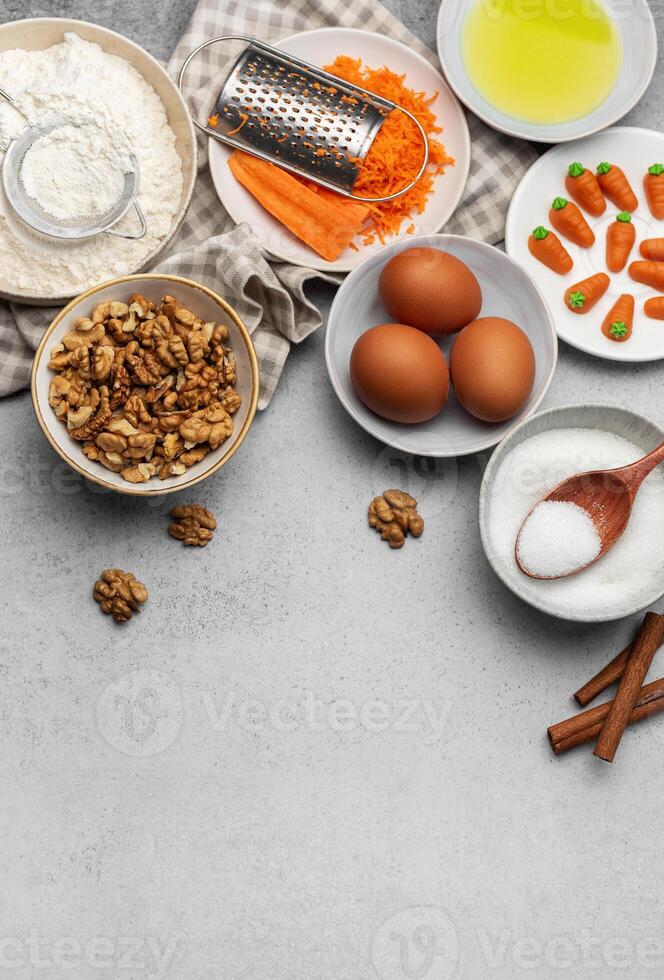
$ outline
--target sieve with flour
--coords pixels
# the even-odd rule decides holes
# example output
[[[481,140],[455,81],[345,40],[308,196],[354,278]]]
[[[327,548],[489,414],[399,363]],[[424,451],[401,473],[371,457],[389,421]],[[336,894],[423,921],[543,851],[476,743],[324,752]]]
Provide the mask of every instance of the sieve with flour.
[[[220,42],[243,41],[246,45],[229,70],[214,103],[206,126],[192,115],[192,120],[198,129],[218,141],[277,165],[299,176],[315,182],[345,197],[375,204],[397,198],[412,188],[424,173],[428,160],[428,145],[424,130],[414,115],[399,105],[352,84],[255,38],[243,35],[224,35],[207,40],[190,53],[184,62],[178,76],[178,88],[182,91],[186,73],[192,61],[200,52]],[[389,195],[369,198],[353,194],[353,188],[367,154],[387,115],[396,110],[408,115],[417,128],[422,140],[422,161],[418,172],[404,187]]]
[[[3,188],[7,201],[18,218],[31,229],[50,238],[72,241],[85,239],[103,233],[126,239],[140,239],[147,233],[146,221],[137,199],[140,183],[138,162],[133,154],[122,168],[121,190],[112,205],[99,210],[64,218],[53,215],[34,197],[29,194],[22,176],[24,164],[28,154],[37,142],[62,127],[73,125],[68,119],[51,117],[47,122],[35,124],[31,122],[8,93],[0,88],[0,97],[9,103],[23,118],[27,124],[18,136],[0,147],[4,152],[1,175]],[[118,231],[113,228],[133,208],[139,224],[137,231]]]

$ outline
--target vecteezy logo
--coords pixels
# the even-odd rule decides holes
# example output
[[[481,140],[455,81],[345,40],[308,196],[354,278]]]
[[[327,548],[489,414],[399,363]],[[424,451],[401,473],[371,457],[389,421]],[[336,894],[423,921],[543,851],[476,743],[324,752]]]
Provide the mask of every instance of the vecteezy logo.
[[[111,746],[124,754],[134,756],[149,756],[159,753],[171,745],[179,733],[182,721],[182,703],[179,688],[168,674],[155,670],[143,669],[130,672],[108,685],[99,698],[97,705],[97,724],[102,735]]]
[[[375,937],[372,946],[372,962],[381,980],[449,980],[453,975],[458,961],[458,940],[456,928],[450,917],[440,909],[428,906],[408,908],[396,914],[383,923]]]

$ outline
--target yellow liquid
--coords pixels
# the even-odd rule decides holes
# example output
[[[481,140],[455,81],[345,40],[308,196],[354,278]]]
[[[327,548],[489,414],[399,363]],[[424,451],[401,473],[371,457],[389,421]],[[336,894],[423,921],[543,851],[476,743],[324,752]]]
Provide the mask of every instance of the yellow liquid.
[[[570,121],[590,113],[602,103],[614,86],[620,69],[622,54],[619,32],[601,4],[595,0],[478,0],[467,15],[463,31],[463,54],[467,73],[474,86],[487,101],[506,114],[521,120],[541,124],[552,124]]]

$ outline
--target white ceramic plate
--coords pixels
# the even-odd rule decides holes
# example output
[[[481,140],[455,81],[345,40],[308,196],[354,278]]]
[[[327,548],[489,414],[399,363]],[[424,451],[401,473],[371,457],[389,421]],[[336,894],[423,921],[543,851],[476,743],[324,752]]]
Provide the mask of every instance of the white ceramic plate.
[[[410,87],[430,94],[439,93],[431,107],[444,131],[439,137],[456,163],[435,179],[434,188],[424,213],[404,222],[402,238],[406,235],[405,229],[412,223],[419,234],[435,233],[447,222],[455,210],[466,184],[470,162],[470,145],[467,125],[463,111],[440,74],[420,55],[394,40],[378,34],[348,28],[325,28],[294,35],[276,42],[280,48],[319,67],[329,64],[341,53],[360,59],[371,68],[388,65],[391,70],[406,75],[405,83]],[[248,222],[266,249],[274,256],[299,265],[329,272],[347,272],[356,267],[365,257],[378,251],[381,247],[379,241],[367,247],[358,242],[358,252],[349,248],[334,262],[328,262],[294,236],[269,214],[234,178],[226,164],[232,150],[215,140],[209,139],[210,170],[217,193],[224,207],[236,223]]]
[[[633,614],[657,602],[664,592],[664,562],[660,567],[656,580],[644,578],[642,594],[621,606],[612,600],[604,612],[593,614],[571,614],[562,601],[551,599],[546,590],[546,583],[533,581],[518,570],[515,562],[506,563],[497,551],[492,539],[490,521],[491,507],[495,494],[500,492],[496,483],[496,477],[503,461],[512,450],[531,437],[550,430],[575,428],[598,429],[618,435],[640,448],[644,455],[664,440],[664,430],[649,419],[629,410],[610,405],[581,404],[551,409],[537,414],[514,429],[492,456],[484,474],[480,493],[479,512],[480,532],[485,553],[494,571],[506,586],[524,601],[544,612],[562,619],[586,622],[613,621]]]
[[[538,224],[549,225],[548,214],[554,196],[567,196],[564,183],[568,165],[575,160],[581,162],[593,172],[600,161],[613,162],[624,170],[639,200],[639,208],[632,217],[638,237],[629,262],[641,259],[637,246],[643,238],[664,236],[664,221],[654,220],[647,206],[643,190],[643,177],[650,163],[664,161],[664,133],[628,127],[615,127],[574,143],[550,149],[529,169],[513,197],[507,219],[505,244],[507,252],[527,269],[539,284],[552,312],[559,338],[584,352],[612,360],[637,362],[664,359],[664,329],[661,322],[646,317],[643,311],[644,300],[658,293],[654,290],[631,279],[626,270],[610,275],[611,284],[606,294],[593,310],[584,315],[574,314],[566,308],[562,298],[568,286],[595,272],[606,271],[605,246],[606,229],[616,217],[617,209],[608,201],[605,213],[599,218],[586,217],[597,237],[591,249],[581,249],[561,238],[574,261],[574,268],[565,276],[560,276],[548,269],[530,255],[527,245],[528,236]],[[633,335],[627,342],[619,343],[610,340],[601,333],[601,323],[616,298],[625,291],[634,295],[636,303]]]
[[[442,458],[471,454],[495,446],[516,425],[537,409],[549,386],[557,360],[557,342],[552,319],[539,289],[520,266],[503,253],[486,244],[459,236],[435,234],[392,244],[366,259],[344,282],[337,293],[329,314],[326,337],[326,362],[332,384],[342,404],[359,425],[382,442],[407,453]],[[512,419],[496,424],[483,423],[470,415],[457,403],[452,390],[447,404],[437,417],[425,423],[411,426],[385,420],[370,411],[355,394],[349,374],[349,360],[354,343],[368,328],[391,320],[378,295],[378,281],[384,265],[395,254],[415,245],[435,247],[449,252],[467,264],[478,278],[483,294],[482,316],[495,315],[513,320],[528,334],[536,356],[536,376],[530,398],[520,413]],[[440,338],[440,345],[447,355],[454,338]]]
[[[78,297],[59,313],[44,334],[33,360],[31,387],[33,405],[40,427],[51,445],[64,461],[85,478],[109,489],[126,494],[147,497],[176,492],[197,483],[211,475],[232,457],[243,441],[255,415],[259,389],[259,369],[254,347],[247,329],[237,313],[219,296],[203,285],[181,277],[154,274],[122,277],[97,286]],[[237,364],[237,382],[233,387],[242,397],[242,404],[233,417],[233,432],[227,440],[182,475],[162,480],[155,477],[142,484],[131,484],[97,462],[91,461],[83,454],[81,445],[69,436],[65,425],[58,420],[48,402],[49,387],[54,375],[48,368],[50,351],[72,327],[78,317],[87,316],[97,303],[115,299],[124,300],[135,291],[158,304],[165,294],[170,294],[204,320],[225,324],[229,331],[228,345],[235,355]]]
[[[578,139],[611,125],[621,118],[636,104],[648,87],[655,67],[657,52],[657,36],[654,20],[647,0],[603,0],[604,6],[616,25],[622,39],[622,64],[619,77],[613,89],[603,103],[591,113],[572,121],[554,125],[544,125],[528,123],[505,114],[492,105],[476,89],[467,75],[462,52],[462,35],[465,18],[470,5],[468,0],[442,0],[437,23],[437,50],[447,79],[458,98],[490,126],[508,134],[535,141],[555,143]]]

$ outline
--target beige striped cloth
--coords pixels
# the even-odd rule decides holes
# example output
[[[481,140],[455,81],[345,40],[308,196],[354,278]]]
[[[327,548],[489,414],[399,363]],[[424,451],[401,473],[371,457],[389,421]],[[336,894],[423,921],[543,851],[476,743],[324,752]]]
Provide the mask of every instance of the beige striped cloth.
[[[260,409],[268,406],[292,344],[297,344],[323,324],[322,314],[305,292],[305,286],[315,278],[324,278],[318,272],[273,259],[264,249],[246,224],[235,227],[215,193],[207,164],[205,140],[201,141],[200,171],[190,210],[169,252],[152,270],[185,275],[222,292],[245,320],[256,345],[261,371]],[[271,42],[294,32],[341,25],[388,35],[422,54],[435,66],[438,59],[377,0],[211,0],[201,0],[167,67],[174,77],[187,54],[202,41],[220,34],[249,34]],[[519,180],[536,157],[532,147],[495,132],[471,115],[469,119],[472,153],[470,174],[464,197],[445,230],[495,244],[503,239],[506,211]],[[33,352],[56,310],[0,303],[0,397],[27,387]],[[187,91],[193,105],[210,104],[210,86],[218,72],[219,50],[211,49],[193,62]]]

